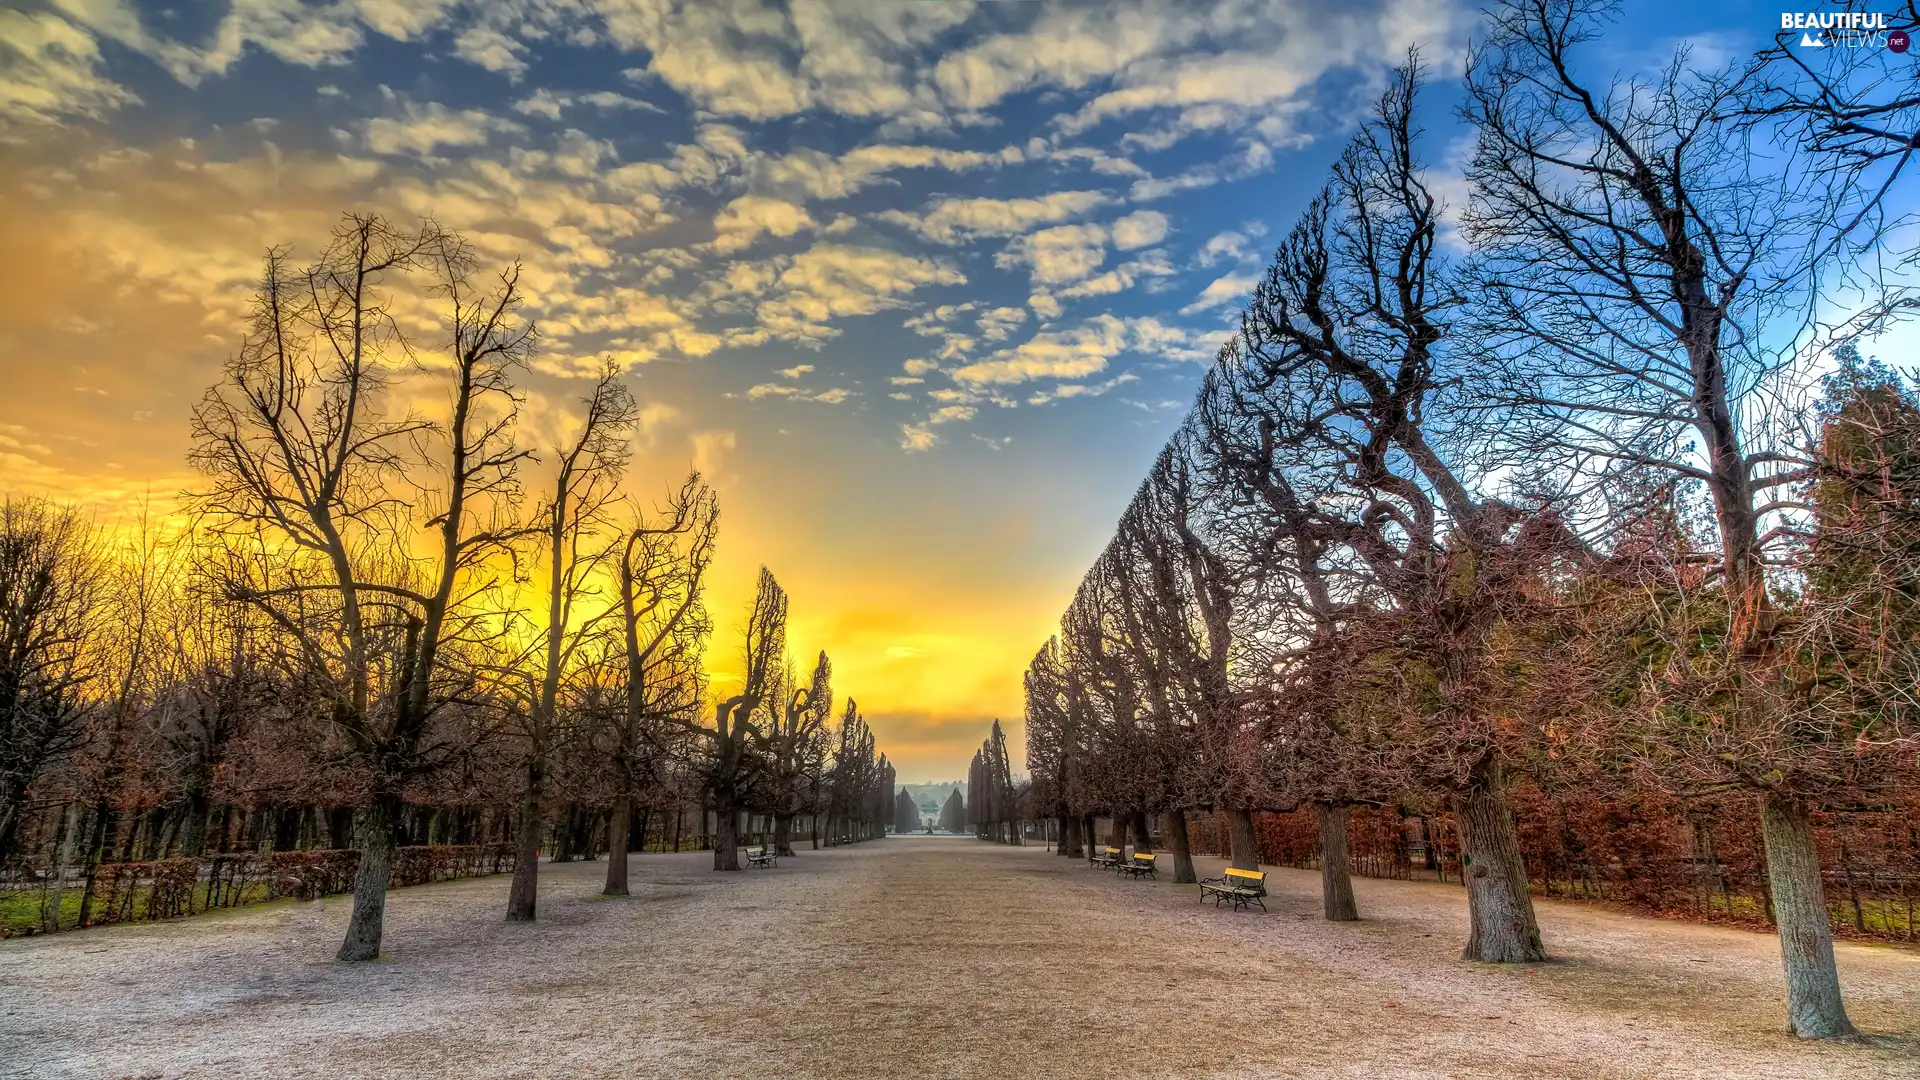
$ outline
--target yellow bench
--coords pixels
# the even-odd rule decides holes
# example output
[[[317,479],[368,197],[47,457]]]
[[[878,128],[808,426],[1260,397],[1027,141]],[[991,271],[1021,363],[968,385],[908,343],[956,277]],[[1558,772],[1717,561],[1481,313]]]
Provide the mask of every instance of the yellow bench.
[[[1156,855],[1149,853],[1135,853],[1130,862],[1119,867],[1120,870],[1133,876],[1152,876],[1157,878],[1156,867]]]
[[[1098,852],[1094,852],[1090,849],[1089,860],[1090,864],[1102,868],[1116,868],[1123,863],[1121,848],[1107,847]]]
[[[1201,900],[1212,897],[1218,907],[1222,902],[1232,902],[1234,911],[1250,905],[1257,905],[1265,912],[1263,899],[1266,894],[1264,883],[1266,875],[1264,871],[1251,871],[1228,867],[1221,878],[1204,880],[1199,883]]]

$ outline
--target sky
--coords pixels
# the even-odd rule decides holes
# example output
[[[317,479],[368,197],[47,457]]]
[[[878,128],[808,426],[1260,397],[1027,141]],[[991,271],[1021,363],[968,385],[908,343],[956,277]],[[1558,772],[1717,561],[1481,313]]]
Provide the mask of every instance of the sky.
[[[1022,675],[1219,347],[1254,277],[1393,66],[1417,43],[1434,72],[1429,144],[1439,191],[1461,147],[1447,107],[1477,15],[1457,0],[979,3],[922,0],[669,3],[664,0],[246,0],[225,4],[58,0],[0,8],[0,495],[51,494],[123,520],[144,499],[163,510],[196,479],[186,465],[188,410],[238,344],[248,298],[269,245],[311,254],[344,210],[379,210],[406,224],[427,215],[466,236],[491,266],[521,261],[542,346],[527,384],[530,432],[552,431],[604,357],[623,366],[644,409],[630,491],[652,499],[696,466],[717,486],[724,523],[711,603],[720,631],[711,668],[723,688],[758,565],[769,565],[790,592],[795,655],[832,654],[836,691],[856,697],[904,781],[958,778],[995,717],[1009,721],[1017,752]],[[1682,36],[1732,56],[1768,43],[1777,7],[1631,4],[1600,50],[1664,50]]]

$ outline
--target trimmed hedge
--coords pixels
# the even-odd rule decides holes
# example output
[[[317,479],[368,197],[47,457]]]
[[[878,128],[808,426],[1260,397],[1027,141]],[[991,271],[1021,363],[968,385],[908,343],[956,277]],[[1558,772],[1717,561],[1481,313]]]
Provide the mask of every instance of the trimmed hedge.
[[[90,925],[167,919],[287,897],[309,900],[351,892],[360,856],[356,850],[311,850],[217,855],[200,858],[177,858],[143,862],[105,863],[97,867]],[[475,845],[429,845],[397,848],[389,886],[395,888],[512,871],[516,860],[513,843]]]

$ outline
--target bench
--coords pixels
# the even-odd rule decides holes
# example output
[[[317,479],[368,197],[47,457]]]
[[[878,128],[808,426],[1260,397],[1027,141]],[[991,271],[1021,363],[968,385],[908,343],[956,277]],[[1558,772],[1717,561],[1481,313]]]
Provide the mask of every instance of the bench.
[[[1202,880],[1199,884],[1201,901],[1212,896],[1217,906],[1224,902],[1231,902],[1235,911],[1250,905],[1257,905],[1265,912],[1263,899],[1266,894],[1264,883],[1266,872],[1227,868],[1221,878]]]
[[[1090,851],[1089,858],[1090,865],[1102,868],[1118,868],[1123,862],[1121,849],[1108,847],[1096,852]]]
[[[757,851],[750,850],[747,854],[747,860],[749,867],[762,867],[773,868],[777,867],[777,855],[764,848]]]
[[[1135,853],[1130,862],[1118,867],[1120,871],[1135,877],[1148,876],[1157,878],[1156,867],[1156,855],[1149,853]]]

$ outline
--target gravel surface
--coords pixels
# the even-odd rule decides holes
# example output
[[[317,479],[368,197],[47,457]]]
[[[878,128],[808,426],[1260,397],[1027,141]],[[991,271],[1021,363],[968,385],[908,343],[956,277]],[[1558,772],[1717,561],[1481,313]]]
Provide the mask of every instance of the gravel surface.
[[[1193,886],[1121,879],[1035,848],[1011,849],[958,838],[910,837],[799,855],[774,869],[715,875],[707,853],[635,857],[632,898],[599,899],[600,863],[543,867],[540,922],[505,924],[505,876],[396,891],[389,904],[388,959],[364,966],[332,963],[348,904],[288,902],[167,923],[0,942],[0,1076],[46,1078],[403,1078],[870,1077],[896,1080],[1151,1077],[1920,1078],[1920,952],[1843,944],[1839,960],[1855,1023],[1876,1034],[1863,1045],[1809,1045],[1785,1036],[1777,942],[1762,934],[1634,917],[1588,906],[1542,903],[1541,916],[1554,963],[1506,969],[1459,963],[1466,920],[1462,892],[1451,885],[1355,880],[1365,922],[1335,926],[1319,921],[1317,874],[1276,869],[1267,915],[1199,906]]]

